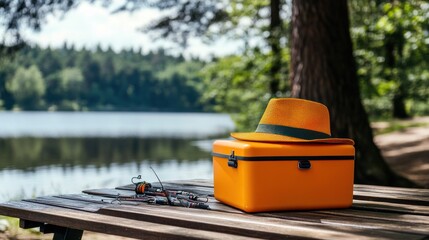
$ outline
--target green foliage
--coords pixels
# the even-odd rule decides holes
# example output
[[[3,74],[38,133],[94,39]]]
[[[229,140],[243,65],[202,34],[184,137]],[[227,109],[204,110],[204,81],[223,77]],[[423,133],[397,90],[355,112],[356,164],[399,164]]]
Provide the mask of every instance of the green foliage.
[[[269,92],[270,74],[270,67],[271,61],[266,61],[272,56],[262,53],[256,49],[252,52],[249,51],[245,56],[231,56],[222,58],[209,65],[203,70],[205,83],[208,86],[203,96],[203,100],[207,102],[215,102],[214,110],[216,111],[232,113],[233,120],[236,122],[237,129],[241,131],[254,131],[264,110],[267,103],[272,96]],[[285,65],[288,60],[288,53],[284,51],[283,58]],[[274,97],[281,97],[281,95],[277,95]]]
[[[205,63],[196,59],[187,61],[181,56],[176,57],[167,55],[163,49],[143,55],[140,50],[126,50],[116,53],[111,49],[103,50],[100,46],[94,51],[85,50],[75,50],[73,46],[65,46],[60,49],[42,49],[38,47],[26,47],[17,52],[13,61],[0,63],[0,108],[9,109],[18,108],[24,110],[66,110],[70,111],[83,110],[117,110],[140,111],[204,111],[204,105],[200,100],[204,88],[197,72],[204,67]]]
[[[56,77],[51,78],[50,84],[56,86],[56,88],[52,90],[58,94],[58,98],[63,100],[59,104],[59,108],[63,110],[81,110],[79,103],[81,93],[84,87],[84,76],[79,68],[73,67],[75,68],[66,68],[62,70],[58,73]],[[56,108],[55,104],[50,106],[51,110]]]
[[[401,95],[405,100],[405,110],[411,114],[426,114],[429,110],[429,79],[428,75],[429,63],[429,18],[428,12],[429,4],[423,1],[417,0],[405,2],[397,1],[381,1],[369,0],[364,3],[360,1],[350,1],[352,25],[351,30],[354,43],[362,96],[364,104],[372,119],[391,118],[394,107],[394,99]],[[267,48],[268,41],[266,37],[269,33],[268,25],[269,16],[266,12],[271,1],[231,1],[225,11],[228,15],[219,29],[224,33],[234,33],[232,37],[238,37],[244,39],[261,39],[261,35],[265,37],[259,46],[261,50],[247,46],[243,56],[228,56],[217,60],[205,68],[203,74],[207,88],[202,100],[216,104],[213,110],[233,113],[233,117],[240,130],[254,130],[260,115],[269,97],[288,96],[288,85],[284,83],[280,88],[283,94],[270,94],[269,85],[273,75],[269,72],[272,55]],[[282,45],[282,65],[286,70],[289,63],[289,57],[286,45]],[[281,15],[285,17],[287,5],[283,2],[281,9]],[[287,19],[283,25],[284,30],[288,28]],[[288,72],[281,72],[283,76]],[[214,33],[208,30],[209,35]],[[288,37],[285,33],[282,38]]]
[[[16,71],[13,77],[7,84],[7,88],[13,96],[16,102],[16,107],[23,109],[35,110],[41,107],[43,103],[42,98],[45,93],[46,88],[44,80],[40,71],[37,66],[33,65],[28,68],[19,67]]]
[[[410,114],[423,114],[429,110],[420,108],[424,105],[429,106],[429,81],[427,70],[429,66],[429,17],[427,13],[429,6],[428,2],[417,0],[404,2],[400,1],[377,1],[369,0],[364,4],[360,1],[351,1],[352,37],[355,43],[355,54],[358,65],[358,71],[364,103],[372,118],[391,118],[395,97],[402,96],[405,102],[405,110]]]

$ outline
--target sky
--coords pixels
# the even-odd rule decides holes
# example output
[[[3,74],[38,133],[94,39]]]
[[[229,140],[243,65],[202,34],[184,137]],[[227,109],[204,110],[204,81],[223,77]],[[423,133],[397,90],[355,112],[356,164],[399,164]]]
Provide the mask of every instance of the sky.
[[[73,43],[78,48],[85,46],[91,48],[95,48],[99,43],[105,50],[109,45],[116,51],[123,49],[132,47],[136,49],[142,47],[144,53],[162,47],[167,49],[170,54],[177,54],[183,52],[185,57],[196,56],[207,59],[212,55],[221,56],[237,52],[240,47],[240,43],[221,38],[217,42],[207,46],[198,39],[194,38],[189,40],[190,46],[183,51],[179,48],[174,44],[165,40],[158,40],[151,38],[147,33],[143,33],[137,30],[146,25],[163,14],[159,10],[153,9],[143,9],[132,13],[126,12],[111,14],[110,10],[98,5],[94,5],[84,2],[74,9],[68,12],[63,16],[59,15],[50,15],[42,26],[42,30],[39,33],[29,29],[24,30],[24,36],[32,42],[44,47],[62,47],[65,41],[69,44]]]

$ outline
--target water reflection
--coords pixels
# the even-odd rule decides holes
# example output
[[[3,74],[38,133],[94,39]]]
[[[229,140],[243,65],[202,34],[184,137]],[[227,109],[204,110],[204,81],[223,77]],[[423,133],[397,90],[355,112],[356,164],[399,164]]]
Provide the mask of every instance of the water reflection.
[[[212,166],[210,152],[211,141],[170,138],[30,138],[0,138],[0,183],[2,187],[0,191],[0,202],[15,199],[27,198],[44,195],[78,193],[85,189],[93,188],[114,187],[130,183],[131,177],[141,174],[146,181],[157,181],[148,166],[153,166],[162,180],[190,179],[195,178],[212,178]]]
[[[193,144],[193,140],[172,138],[33,138],[7,138],[0,139],[0,170],[5,169],[16,169],[29,171],[41,166],[48,166],[52,165],[64,167],[81,166],[109,167],[113,163],[120,164],[134,162],[138,163],[144,160],[153,163],[160,163],[167,161],[175,160],[179,163],[183,161],[194,161],[202,159],[209,159],[209,153]]]

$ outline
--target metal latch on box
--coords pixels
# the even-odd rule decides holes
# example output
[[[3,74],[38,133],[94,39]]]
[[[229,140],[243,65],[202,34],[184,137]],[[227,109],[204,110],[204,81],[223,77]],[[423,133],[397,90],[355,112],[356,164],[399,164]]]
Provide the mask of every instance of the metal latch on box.
[[[231,151],[231,153],[228,158],[228,166],[230,167],[237,168],[238,164],[237,161],[237,157],[235,155],[234,151]]]
[[[301,169],[309,169],[311,168],[311,164],[309,160],[299,160],[298,163],[298,168]]]

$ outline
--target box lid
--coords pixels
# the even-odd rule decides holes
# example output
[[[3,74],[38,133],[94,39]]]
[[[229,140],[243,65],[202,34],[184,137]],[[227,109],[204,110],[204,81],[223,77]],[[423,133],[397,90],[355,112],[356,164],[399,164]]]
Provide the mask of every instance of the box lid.
[[[214,142],[212,155],[223,158],[228,158],[232,153],[237,160],[252,161],[266,161],[299,160],[303,159],[310,160],[354,160],[355,151],[353,146],[348,144],[299,143],[272,143],[256,142],[233,140],[218,140]]]

